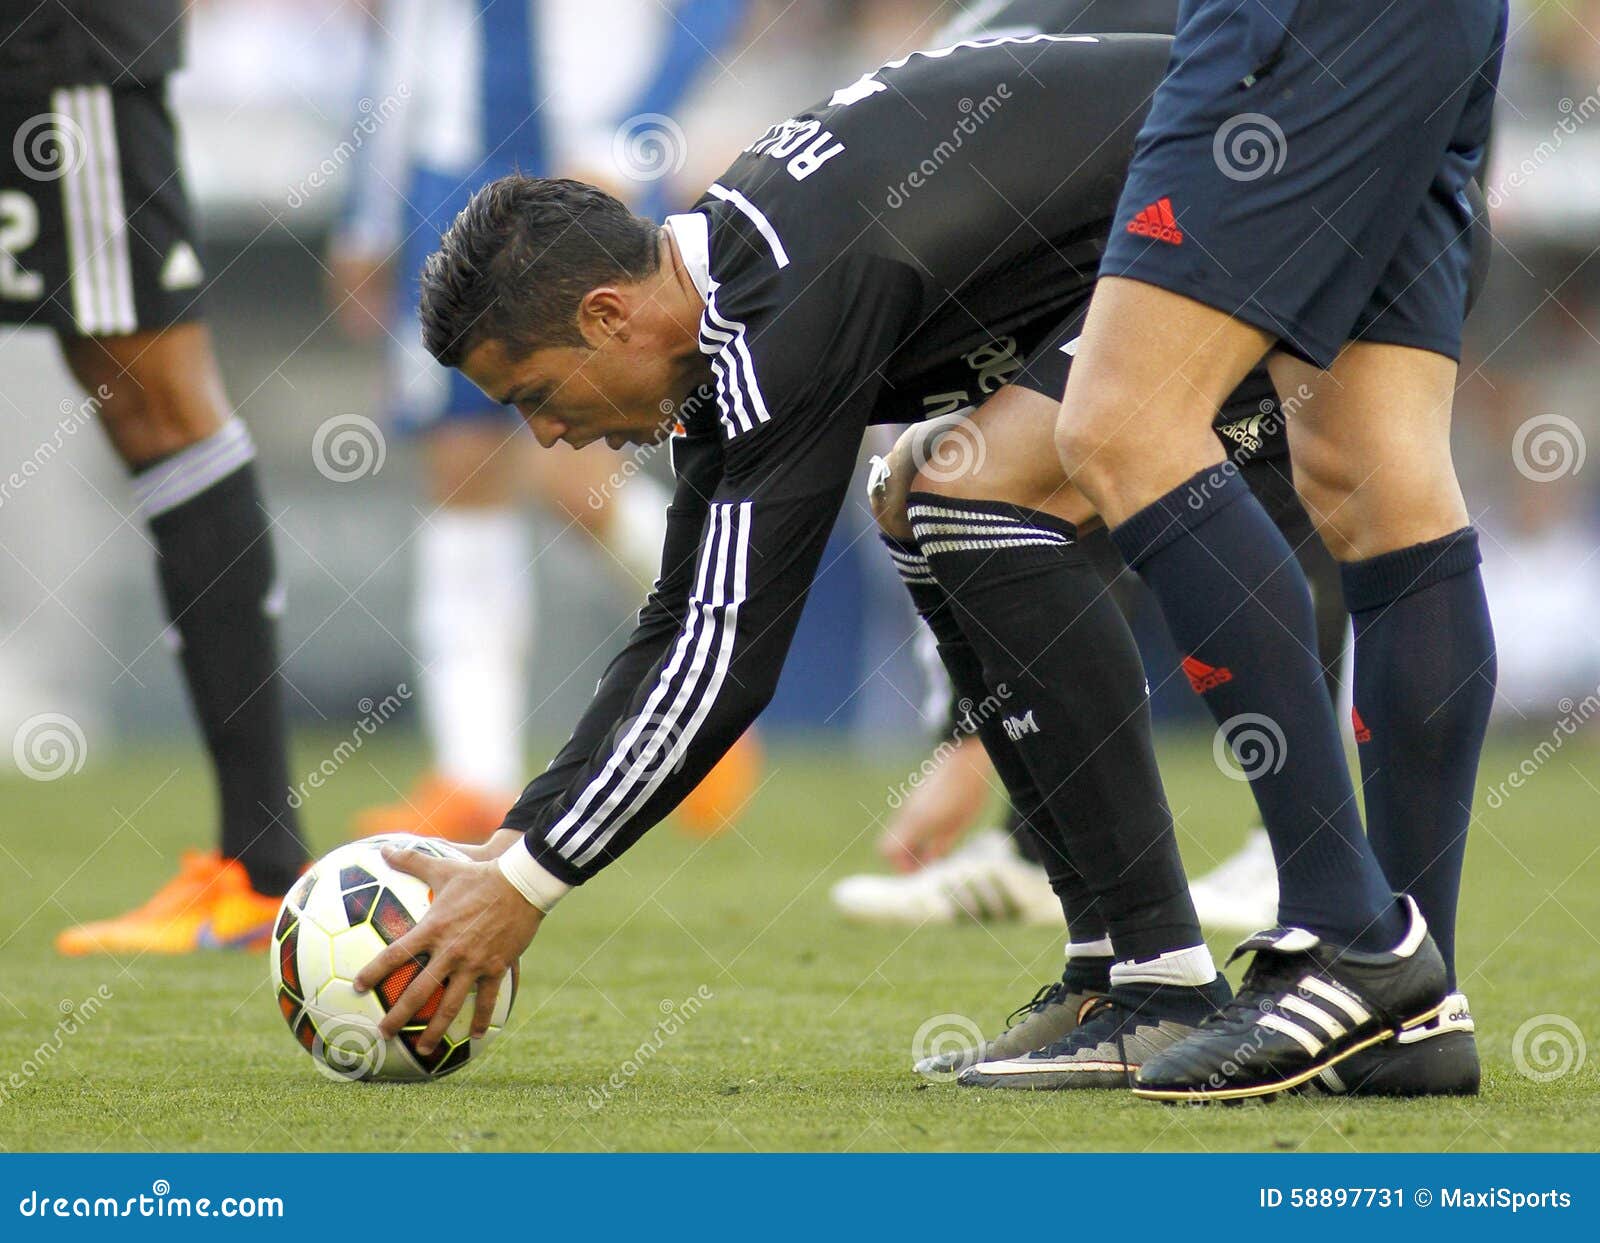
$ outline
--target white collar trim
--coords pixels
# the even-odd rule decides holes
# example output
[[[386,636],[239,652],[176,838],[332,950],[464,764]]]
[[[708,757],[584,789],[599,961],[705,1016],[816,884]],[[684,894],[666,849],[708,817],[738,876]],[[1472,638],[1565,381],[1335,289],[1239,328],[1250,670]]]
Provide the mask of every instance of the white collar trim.
[[[709,269],[709,221],[703,214],[695,212],[669,215],[664,225],[672,234],[691,280],[703,299],[709,298],[713,285]]]

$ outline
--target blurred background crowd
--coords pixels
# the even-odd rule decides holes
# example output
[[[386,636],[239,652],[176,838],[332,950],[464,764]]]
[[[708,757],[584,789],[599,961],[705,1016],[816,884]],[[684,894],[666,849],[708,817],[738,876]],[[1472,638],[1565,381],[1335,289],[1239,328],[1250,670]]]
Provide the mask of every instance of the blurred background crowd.
[[[187,67],[173,83],[192,192],[202,213],[207,309],[233,402],[258,441],[276,517],[279,561],[289,600],[282,637],[296,722],[339,730],[413,677],[412,538],[431,510],[414,443],[389,421],[393,353],[412,346],[357,312],[377,281],[353,298],[330,248],[347,221],[350,187],[394,106],[423,83],[379,80],[382,0],[199,0],[191,6]],[[1565,714],[1600,684],[1600,65],[1600,0],[1513,0],[1513,32],[1487,189],[1498,237],[1490,286],[1470,323],[1455,438],[1474,518],[1485,535],[1488,584],[1500,642],[1502,723],[1507,729]],[[38,468],[22,485],[0,490],[0,730],[41,711],[66,712],[94,739],[183,734],[187,714],[125,482],[43,333],[0,330],[0,477],[28,459]],[[762,128],[885,60],[920,47],[973,0],[750,0],[729,43],[655,136],[624,135],[613,147],[615,183],[653,210],[681,210]],[[826,732],[864,747],[904,747],[923,718],[924,675],[913,655],[904,596],[854,504],[847,507],[766,729]],[[526,705],[542,757],[584,703],[636,600],[627,579],[597,563],[580,494],[565,512],[530,505],[537,603]],[[616,477],[667,475],[665,454],[616,458]],[[1172,719],[1194,710],[1187,692],[1160,692],[1157,709]],[[1171,660],[1149,616],[1138,625],[1153,660]],[[604,81],[606,48],[598,38],[591,78]],[[1041,158],[1048,157],[1049,124],[1040,125]]]

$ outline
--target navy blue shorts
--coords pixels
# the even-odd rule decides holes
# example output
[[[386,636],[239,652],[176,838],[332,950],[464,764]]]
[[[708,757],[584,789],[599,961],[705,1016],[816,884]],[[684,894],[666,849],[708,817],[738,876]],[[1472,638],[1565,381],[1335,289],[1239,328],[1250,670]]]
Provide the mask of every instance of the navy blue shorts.
[[[1185,295],[1273,333],[1285,350],[1327,368],[1347,341],[1357,339],[1416,347],[1458,358],[1470,276],[1472,208],[1466,191],[1484,156],[1507,21],[1506,0],[1185,0],[1170,67],[1140,134],[1100,274],[1136,279]]]

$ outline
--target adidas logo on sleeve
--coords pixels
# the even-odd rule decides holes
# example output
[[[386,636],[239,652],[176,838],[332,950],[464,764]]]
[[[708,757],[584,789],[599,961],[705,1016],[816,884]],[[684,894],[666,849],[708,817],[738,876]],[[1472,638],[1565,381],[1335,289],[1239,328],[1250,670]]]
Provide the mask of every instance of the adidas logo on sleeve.
[[[1182,245],[1185,236],[1177,225],[1170,198],[1162,197],[1139,213],[1127,224],[1127,232],[1173,245]]]

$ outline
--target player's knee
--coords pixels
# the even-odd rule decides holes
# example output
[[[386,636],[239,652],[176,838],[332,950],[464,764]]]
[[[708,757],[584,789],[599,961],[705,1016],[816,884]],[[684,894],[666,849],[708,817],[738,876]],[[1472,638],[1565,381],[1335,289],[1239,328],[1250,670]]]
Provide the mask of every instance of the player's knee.
[[[1056,451],[1067,478],[1080,488],[1093,494],[1099,477],[1113,478],[1120,473],[1126,453],[1124,427],[1115,420],[1111,405],[1097,399],[1063,408],[1057,419],[1054,441]]]
[[[1007,472],[997,460],[998,448],[986,436],[986,429],[968,410],[919,424],[908,430],[896,447],[904,455],[907,492],[919,492],[954,498],[977,499],[998,499],[995,489],[1005,487]]]
[[[913,535],[908,513],[908,497],[917,485],[917,447],[922,429],[919,425],[904,432],[887,455],[875,459],[868,480],[868,497],[870,509],[881,532],[894,540],[911,540]]]
[[[1360,479],[1333,455],[1320,455],[1306,448],[1303,463],[1299,453],[1291,460],[1296,491],[1319,536],[1336,559],[1343,561],[1355,556],[1359,541],[1360,510],[1358,499]]]
[[[100,402],[99,417],[107,435],[124,460],[135,467],[177,453],[215,433],[227,419],[226,411],[186,388],[176,377],[163,377],[153,382],[135,383],[128,377],[91,394]]]
[[[187,324],[171,330],[109,339],[76,338],[63,344],[64,357],[94,406],[98,418],[114,448],[128,465],[136,467],[174,454],[217,432],[230,415],[209,348],[187,338]]]

